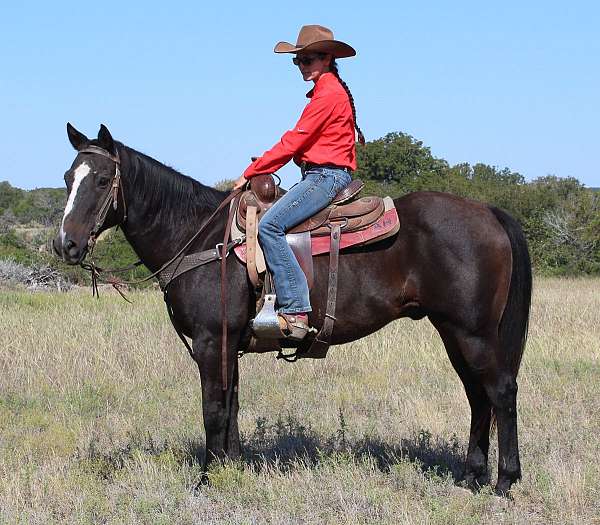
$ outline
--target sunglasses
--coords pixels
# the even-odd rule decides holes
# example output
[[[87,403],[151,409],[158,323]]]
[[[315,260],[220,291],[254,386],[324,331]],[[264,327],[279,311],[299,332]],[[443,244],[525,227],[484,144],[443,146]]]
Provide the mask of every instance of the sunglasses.
[[[297,56],[292,59],[293,63],[293,64],[297,66],[301,64],[306,66],[310,66],[315,60],[322,59],[323,55],[318,54],[316,55],[309,55]]]

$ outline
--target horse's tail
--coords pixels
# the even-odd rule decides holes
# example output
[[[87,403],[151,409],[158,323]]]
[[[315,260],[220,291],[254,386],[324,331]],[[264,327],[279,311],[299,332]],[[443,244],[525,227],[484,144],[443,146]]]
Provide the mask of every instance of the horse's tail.
[[[500,344],[506,354],[513,377],[516,379],[519,369],[527,338],[532,288],[532,275],[530,258],[526,239],[518,222],[504,211],[490,206],[491,210],[506,232],[509,238],[512,250],[512,273],[507,303],[499,327]]]

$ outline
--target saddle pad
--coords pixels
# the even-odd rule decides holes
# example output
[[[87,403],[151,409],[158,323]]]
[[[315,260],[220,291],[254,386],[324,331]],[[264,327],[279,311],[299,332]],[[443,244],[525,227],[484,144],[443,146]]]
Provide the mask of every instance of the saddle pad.
[[[340,243],[340,249],[356,245],[372,243],[391,236],[398,232],[400,227],[398,214],[392,199],[389,197],[384,197],[385,209],[386,210],[379,220],[368,227],[362,230],[346,233],[342,233]],[[311,237],[312,251],[312,255],[324,254],[329,252],[330,241],[329,237]],[[235,247],[234,251],[239,260],[244,263],[246,262],[246,244],[244,243]]]

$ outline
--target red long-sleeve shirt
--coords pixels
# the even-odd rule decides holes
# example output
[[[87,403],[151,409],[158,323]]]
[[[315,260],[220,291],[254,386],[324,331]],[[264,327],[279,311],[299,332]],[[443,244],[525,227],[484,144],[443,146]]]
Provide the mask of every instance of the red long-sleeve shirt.
[[[321,75],[313,88],[307,95],[310,99],[295,127],[284,134],[278,143],[251,164],[244,172],[244,178],[250,178],[258,174],[275,172],[293,158],[297,166],[304,162],[319,164],[331,164],[356,170],[355,135],[353,114],[348,96],[344,88],[332,73],[328,72]]]

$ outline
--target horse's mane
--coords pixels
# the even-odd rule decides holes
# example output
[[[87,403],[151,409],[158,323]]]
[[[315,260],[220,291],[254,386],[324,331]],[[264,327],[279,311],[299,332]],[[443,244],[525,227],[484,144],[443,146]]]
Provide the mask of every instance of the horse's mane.
[[[162,214],[174,212],[190,217],[206,211],[215,209],[224,199],[227,193],[205,185],[152,158],[121,143],[116,143],[123,161],[127,160],[128,168],[129,191],[133,191],[145,204],[148,210],[157,214]]]

